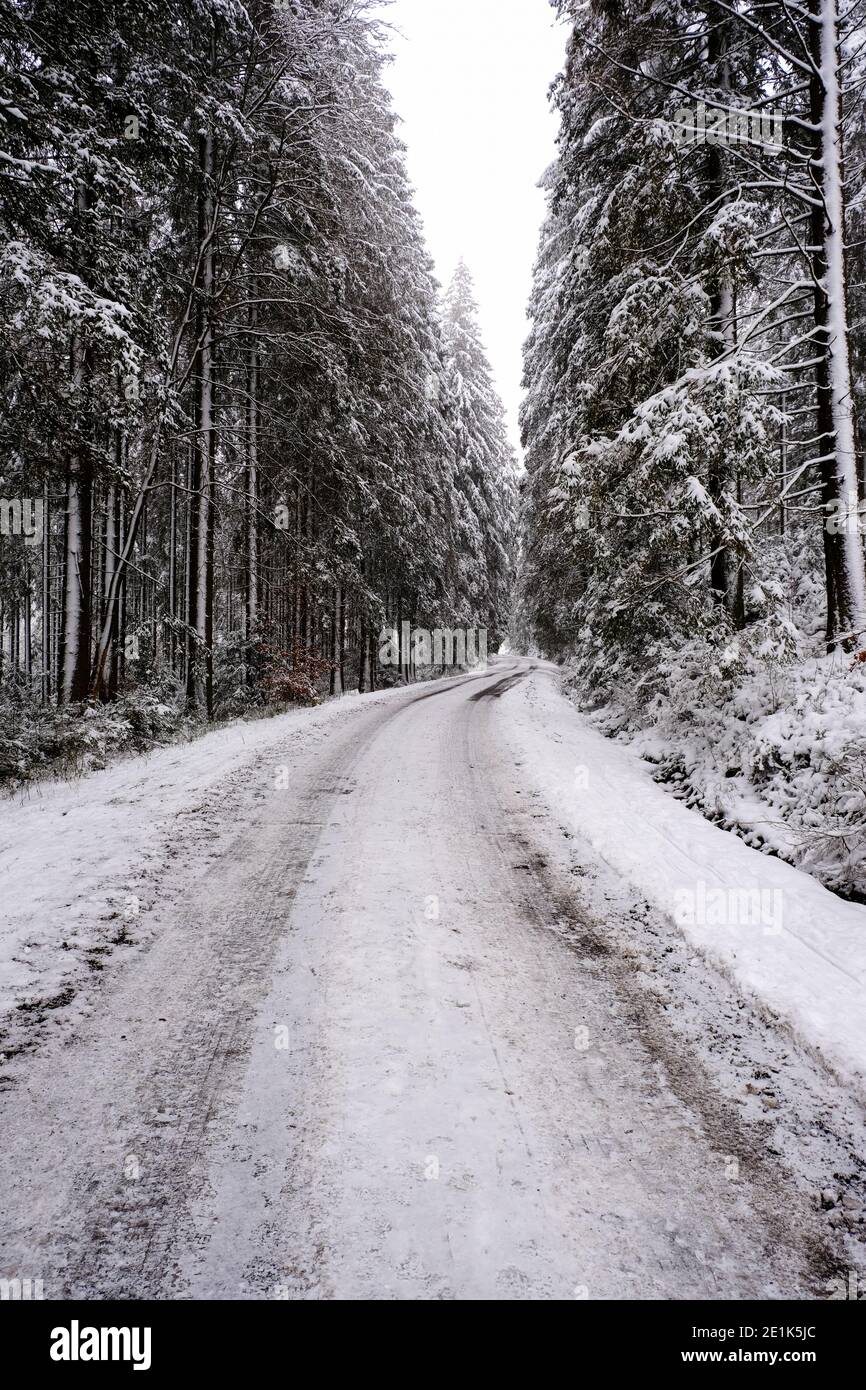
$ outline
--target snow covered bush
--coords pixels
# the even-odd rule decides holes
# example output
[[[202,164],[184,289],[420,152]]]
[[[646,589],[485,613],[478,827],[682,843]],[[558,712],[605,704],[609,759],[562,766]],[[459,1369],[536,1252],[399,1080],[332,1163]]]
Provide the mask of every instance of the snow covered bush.
[[[655,765],[657,778],[688,804],[764,851],[774,853],[815,875],[830,888],[862,899],[866,882],[866,666],[840,654],[804,658],[795,643],[796,632],[789,623],[774,616],[738,635],[723,647],[702,636],[675,653],[659,656],[657,688],[649,701],[641,702],[638,689],[596,711],[593,718],[606,732],[628,740]]]
[[[0,694],[0,786],[15,788],[48,771],[64,775],[79,774],[104,767],[112,757],[125,752],[138,752],[167,743],[192,731],[194,725],[182,711],[173,682],[155,680],[151,685],[123,693],[115,704],[105,705],[93,702],[59,708],[34,704],[21,690],[7,683]]]

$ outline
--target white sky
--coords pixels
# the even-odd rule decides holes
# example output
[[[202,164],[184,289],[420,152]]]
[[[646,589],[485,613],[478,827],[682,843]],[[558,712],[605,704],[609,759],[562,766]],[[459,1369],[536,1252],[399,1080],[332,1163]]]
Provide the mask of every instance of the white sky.
[[[408,167],[439,278],[446,285],[461,254],[474,277],[484,339],[507,413],[512,441],[518,445],[517,414],[521,397],[522,345],[528,330],[526,311],[544,204],[537,182],[554,156],[557,123],[549,108],[547,92],[563,61],[566,29],[557,23],[549,0],[394,0],[383,13],[386,21],[400,31],[391,35],[395,61],[385,72],[408,149]]]

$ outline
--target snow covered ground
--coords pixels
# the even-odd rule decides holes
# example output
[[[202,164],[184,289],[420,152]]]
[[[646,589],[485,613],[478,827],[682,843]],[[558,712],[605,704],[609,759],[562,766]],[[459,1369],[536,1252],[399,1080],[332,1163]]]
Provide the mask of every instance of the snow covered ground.
[[[759,854],[670,799],[633,755],[594,733],[560,694],[553,668],[509,657],[484,674],[361,698],[225,730],[70,784],[46,786],[0,812],[2,996],[0,1277],[42,1278],[47,1297],[402,1298],[536,1298],[827,1297],[836,1277],[864,1266],[864,1027],[861,1015],[866,910],[842,903],[798,871]]]
[[[77,1017],[76,992],[88,975],[101,969],[112,949],[145,939],[149,935],[147,886],[160,878],[189,825],[199,837],[232,792],[254,775],[254,767],[277,748],[316,747],[336,718],[350,717],[356,701],[346,701],[277,718],[233,723],[188,744],[121,761],[105,770],[72,781],[38,783],[0,802],[0,899],[3,908],[0,935],[0,1056],[8,1057],[33,1039],[50,1016],[65,1029]],[[372,696],[375,704],[393,697],[394,692]]]
[[[866,763],[866,669],[844,652],[826,654],[820,609],[814,601],[798,612],[796,651],[781,659],[762,649],[759,631],[733,642],[727,654],[732,665],[723,675],[717,649],[699,640],[670,660],[665,693],[640,704],[638,690],[630,689],[627,707],[617,703],[592,710],[591,723],[635,749],[655,766],[657,779],[688,805],[699,808],[712,822],[734,831],[750,845],[772,852],[846,896],[862,901],[866,884]],[[579,704],[587,693],[576,689]]]
[[[690,943],[726,970],[744,992],[761,1004],[866,1098],[866,907],[842,901],[809,876],[776,858],[756,852],[735,836],[705,821],[653,782],[648,767],[626,747],[595,733],[579,716],[565,717],[554,677],[524,685],[514,705],[509,737],[523,755],[525,775],[558,809],[562,819],[655,906],[676,920]]]

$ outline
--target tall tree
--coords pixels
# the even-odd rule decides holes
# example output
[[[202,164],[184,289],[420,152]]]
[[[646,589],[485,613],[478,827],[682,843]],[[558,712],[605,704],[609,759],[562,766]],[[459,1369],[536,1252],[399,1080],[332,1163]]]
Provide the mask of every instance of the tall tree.
[[[514,505],[517,469],[515,454],[508,440],[503,407],[494,387],[492,373],[481,339],[471,273],[461,259],[444,299],[444,319],[447,361],[446,385],[453,412],[455,475],[456,534],[460,569],[460,588],[471,607],[471,620],[487,627],[490,641],[498,646],[508,627],[514,561],[511,522]]]

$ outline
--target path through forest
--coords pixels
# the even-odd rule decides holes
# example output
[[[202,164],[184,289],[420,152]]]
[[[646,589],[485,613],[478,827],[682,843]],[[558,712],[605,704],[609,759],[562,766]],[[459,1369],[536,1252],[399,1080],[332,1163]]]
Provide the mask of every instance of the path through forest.
[[[172,809],[162,826],[166,851],[139,864],[138,893],[145,907],[130,938],[78,987],[79,1010],[69,1027],[45,1009],[45,1028],[3,1075],[0,1275],[43,1279],[46,1296],[358,1299],[826,1297],[826,1281],[851,1262],[814,1195],[864,1151],[857,1104],[686,947],[677,929],[628,891],[592,849],[564,833],[557,811],[533,793],[506,734],[516,701],[553,680],[547,667],[510,657],[479,673],[292,717],[224,778],[219,799]],[[658,980],[671,969],[693,1033],[670,1017]],[[130,800],[150,775],[140,759],[99,775],[124,780]],[[756,1062],[779,1082],[781,1117],[761,1104]],[[155,811],[143,790],[142,825]]]

